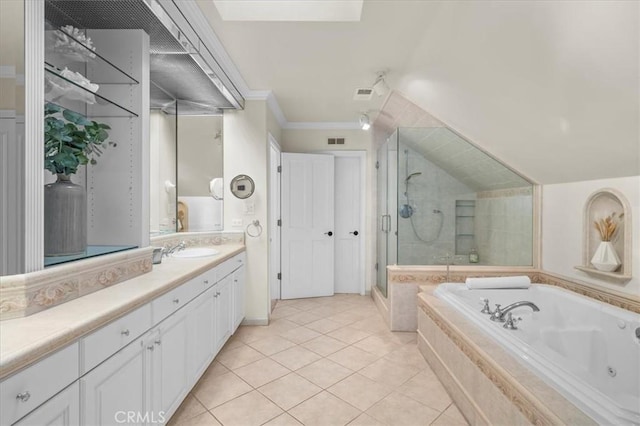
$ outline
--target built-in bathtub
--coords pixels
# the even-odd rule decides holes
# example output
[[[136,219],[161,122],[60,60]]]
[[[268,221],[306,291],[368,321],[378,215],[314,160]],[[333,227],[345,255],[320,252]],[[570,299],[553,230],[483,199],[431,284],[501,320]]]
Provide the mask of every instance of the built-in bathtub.
[[[640,424],[640,340],[635,334],[640,325],[640,315],[552,286],[536,284],[527,289],[489,290],[468,290],[464,284],[442,284],[434,291],[434,295],[448,303],[493,339],[568,400],[599,424]],[[517,323],[518,330],[504,329],[502,323],[491,321],[489,315],[480,313],[484,298],[489,299],[491,307],[499,303],[504,307],[512,303],[523,300],[534,302],[541,310],[535,313],[530,308],[525,306],[514,309],[512,315],[523,318]]]

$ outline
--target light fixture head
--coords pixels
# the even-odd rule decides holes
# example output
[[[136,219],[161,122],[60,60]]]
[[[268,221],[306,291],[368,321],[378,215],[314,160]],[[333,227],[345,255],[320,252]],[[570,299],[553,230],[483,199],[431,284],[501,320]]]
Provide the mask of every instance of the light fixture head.
[[[362,113],[359,120],[360,127],[361,125],[362,130],[369,130],[371,125],[370,122],[369,116],[365,113]]]
[[[387,75],[383,72],[380,72],[377,77],[377,78],[372,87],[374,91],[379,97],[385,95],[389,90],[389,86],[386,84],[385,79],[385,75]]]

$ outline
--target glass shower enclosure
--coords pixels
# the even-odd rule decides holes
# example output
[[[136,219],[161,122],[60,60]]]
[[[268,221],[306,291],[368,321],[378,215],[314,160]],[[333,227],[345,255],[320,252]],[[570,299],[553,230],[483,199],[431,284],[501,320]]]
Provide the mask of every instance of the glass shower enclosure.
[[[377,151],[377,285],[383,295],[387,294],[387,265],[435,265],[442,264],[500,266],[531,266],[533,262],[533,184],[461,137],[446,127],[398,128]]]

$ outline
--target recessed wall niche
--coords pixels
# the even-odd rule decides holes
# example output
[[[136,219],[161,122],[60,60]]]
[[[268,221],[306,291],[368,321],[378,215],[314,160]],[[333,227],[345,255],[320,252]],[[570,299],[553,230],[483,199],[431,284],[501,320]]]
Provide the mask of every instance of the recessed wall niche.
[[[628,200],[617,189],[605,188],[595,192],[588,198],[584,208],[583,227],[583,244],[582,265],[575,268],[588,274],[606,280],[621,282],[627,282],[632,278],[631,239],[632,232],[631,209]],[[611,241],[612,245],[620,259],[621,265],[617,270],[610,272],[602,271],[595,268],[591,261],[602,240],[599,232],[594,223],[614,214],[618,227]]]

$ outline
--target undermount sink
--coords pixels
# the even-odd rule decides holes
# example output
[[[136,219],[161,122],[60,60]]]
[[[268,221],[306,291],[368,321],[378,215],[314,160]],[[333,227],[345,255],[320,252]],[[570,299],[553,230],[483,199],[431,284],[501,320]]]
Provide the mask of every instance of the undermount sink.
[[[212,248],[206,247],[191,247],[193,248],[188,248],[173,253],[171,257],[178,258],[194,258],[212,256],[217,255],[221,252]]]

